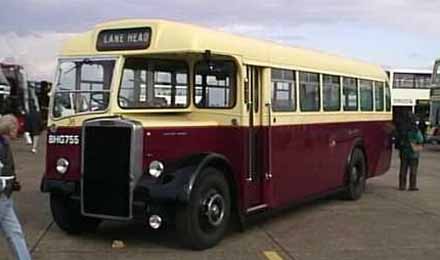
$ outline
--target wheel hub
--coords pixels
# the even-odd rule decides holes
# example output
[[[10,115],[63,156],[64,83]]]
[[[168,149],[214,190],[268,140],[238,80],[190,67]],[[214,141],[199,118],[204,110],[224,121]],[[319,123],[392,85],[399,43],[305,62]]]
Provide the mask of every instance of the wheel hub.
[[[352,183],[355,184],[357,184],[359,181],[359,176],[357,167],[352,167],[351,174],[350,178]]]
[[[222,223],[224,216],[225,203],[224,199],[222,195],[218,193],[214,193],[209,196],[206,200],[204,204],[205,204],[205,214],[210,225],[214,226],[218,226]]]

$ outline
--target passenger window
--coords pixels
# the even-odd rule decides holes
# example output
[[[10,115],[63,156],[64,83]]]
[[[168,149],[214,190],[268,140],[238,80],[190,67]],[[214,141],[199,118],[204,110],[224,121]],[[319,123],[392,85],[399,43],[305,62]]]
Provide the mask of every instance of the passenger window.
[[[320,101],[319,78],[319,74],[315,73],[301,72],[300,71],[299,76],[300,98],[301,110],[309,112],[310,111],[320,111]]]
[[[195,84],[194,99],[196,107],[201,108],[232,108],[235,104],[235,67],[233,61],[202,61],[195,65]]]
[[[344,111],[357,111],[358,109],[358,99],[357,84],[357,80],[354,78],[343,78],[343,105]]]
[[[187,107],[189,98],[188,91],[189,86],[188,79],[188,70],[186,62],[134,58],[130,58],[125,61],[121,85],[118,99],[119,105],[123,108],[150,108],[154,109],[167,108],[183,108]]]
[[[295,75],[295,71],[276,69],[271,69],[272,87],[272,107],[273,111],[296,111],[296,98]]]
[[[384,83],[382,82],[375,82],[375,110],[378,111],[383,111],[384,109]]]
[[[323,105],[324,111],[339,111],[340,109],[340,77],[336,76],[328,75],[323,75]]]
[[[388,83],[386,83],[385,86],[385,99],[386,111],[391,111],[391,97],[390,88]]]
[[[360,101],[361,111],[373,111],[373,82],[369,80],[360,80]]]

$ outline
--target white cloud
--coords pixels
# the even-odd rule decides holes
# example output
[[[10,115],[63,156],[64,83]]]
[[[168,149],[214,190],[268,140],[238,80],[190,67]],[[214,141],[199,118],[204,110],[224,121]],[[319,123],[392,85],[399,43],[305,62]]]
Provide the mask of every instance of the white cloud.
[[[37,34],[29,34],[24,36],[20,36],[15,33],[8,33],[0,35],[0,61],[20,64],[23,65],[28,74],[28,77],[33,80],[53,80],[53,72],[55,71],[56,57],[58,51],[65,40],[73,36],[75,34],[65,33],[42,32]]]

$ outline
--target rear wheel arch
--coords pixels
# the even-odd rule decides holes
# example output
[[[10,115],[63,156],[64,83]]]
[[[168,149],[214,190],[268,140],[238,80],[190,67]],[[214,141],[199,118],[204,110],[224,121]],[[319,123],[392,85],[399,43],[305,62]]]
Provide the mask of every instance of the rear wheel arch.
[[[357,149],[359,149],[361,151],[362,151],[364,157],[366,170],[367,176],[366,175],[367,178],[370,177],[369,172],[368,162],[368,158],[365,146],[364,140],[361,138],[356,138],[353,143],[349,152],[348,155],[346,163],[345,174],[344,176],[347,176],[346,172],[347,173],[348,173],[350,164],[353,154],[353,152]],[[347,179],[344,180],[347,181]]]

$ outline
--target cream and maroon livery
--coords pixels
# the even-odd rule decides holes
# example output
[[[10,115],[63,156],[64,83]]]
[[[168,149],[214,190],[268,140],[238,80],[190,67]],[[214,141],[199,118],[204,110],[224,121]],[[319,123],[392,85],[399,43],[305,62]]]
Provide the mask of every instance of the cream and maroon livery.
[[[51,206],[57,225],[69,232],[78,232],[87,227],[95,227],[102,219],[120,219],[145,218],[153,228],[163,221],[176,221],[179,234],[187,237],[184,243],[192,248],[201,249],[215,245],[222,237],[232,213],[236,213],[242,224],[250,217],[335,192],[344,192],[349,198],[356,199],[360,197],[367,178],[383,174],[389,169],[391,157],[391,114],[389,104],[381,111],[343,111],[342,105],[338,111],[324,112],[323,108],[314,112],[302,112],[299,107],[293,112],[276,112],[271,105],[271,68],[336,75],[342,77],[371,80],[386,85],[386,73],[376,66],[307,50],[286,47],[209,30],[195,26],[159,20],[125,20],[98,25],[95,29],[79,36],[66,44],[60,59],[81,59],[84,64],[91,63],[86,59],[111,58],[114,62],[108,104],[105,109],[68,115],[52,114],[49,123],[46,171],[42,183],[42,191],[51,193]],[[124,63],[134,57],[140,59],[175,60],[184,61],[189,69],[188,105],[179,107],[167,108],[124,108],[118,96],[123,79]],[[196,103],[194,67],[202,60],[227,60],[233,62],[235,70],[234,104],[226,108],[200,108]],[[163,164],[158,177],[151,173],[153,161]],[[385,105],[390,97],[385,93],[381,102]],[[55,99],[56,93],[52,93],[52,107]],[[300,104],[300,97],[296,96],[296,104]],[[295,81],[296,94],[300,87]]]

